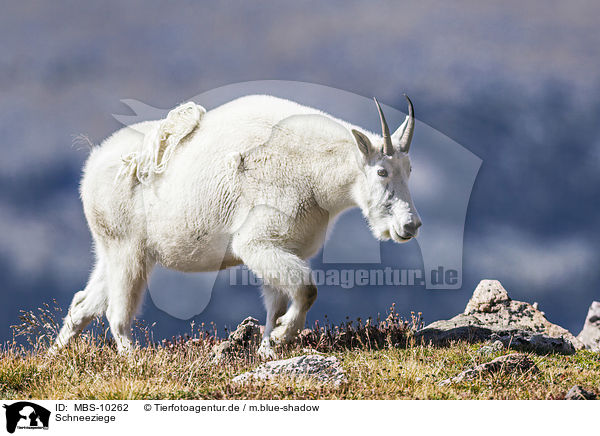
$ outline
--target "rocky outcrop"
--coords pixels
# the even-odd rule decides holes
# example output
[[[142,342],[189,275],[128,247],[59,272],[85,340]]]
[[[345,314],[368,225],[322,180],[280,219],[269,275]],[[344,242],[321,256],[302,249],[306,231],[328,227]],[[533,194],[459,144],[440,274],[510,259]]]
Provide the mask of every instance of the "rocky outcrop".
[[[569,390],[565,396],[564,400],[594,400],[598,398],[595,394],[584,389],[580,385],[575,385]]]
[[[436,345],[442,345],[454,341],[480,342],[485,341],[500,341],[507,347],[531,350],[542,353],[555,352],[565,354],[571,354],[584,345],[567,330],[548,321],[545,317],[543,312],[539,311],[536,304],[532,305],[528,303],[512,300],[498,280],[482,280],[475,290],[463,313],[449,320],[436,321],[414,334],[417,340]]]
[[[347,382],[346,374],[337,358],[333,356],[327,357],[317,354],[308,354],[284,360],[271,361],[262,364],[255,369],[237,376],[232,381],[235,383],[244,383],[253,380],[265,381],[274,379],[278,377],[288,377],[309,380],[332,385],[337,386]]]
[[[582,330],[576,338],[582,343],[585,348],[596,352],[600,352],[600,302],[594,301],[590,307]]]
[[[478,365],[471,369],[466,370],[453,377],[444,380],[438,383],[441,386],[457,383],[474,379],[485,375],[503,372],[508,374],[515,372],[522,373],[526,372],[535,373],[539,371],[534,362],[525,354],[516,353],[502,356],[501,356],[489,362]]]
[[[247,317],[237,326],[236,330],[230,333],[227,340],[215,345],[212,350],[212,357],[211,359],[213,363],[219,363],[230,357],[243,357],[248,355],[256,350],[260,342],[261,334],[261,327],[258,320],[251,317]]]

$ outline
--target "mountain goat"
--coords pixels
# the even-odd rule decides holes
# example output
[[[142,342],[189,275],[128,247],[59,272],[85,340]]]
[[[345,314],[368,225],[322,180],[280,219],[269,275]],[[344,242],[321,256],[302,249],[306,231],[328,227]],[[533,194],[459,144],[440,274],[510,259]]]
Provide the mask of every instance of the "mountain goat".
[[[403,124],[391,135],[380,106],[375,99],[382,127],[382,135],[377,135],[312,108],[264,94],[239,98],[207,112],[199,105],[187,103],[171,111],[166,119],[141,123],[119,130],[93,150],[85,166],[81,189],[82,206],[94,240],[96,263],[85,289],[75,294],[62,328],[50,352],[55,352],[81,331],[96,316],[106,315],[119,352],[131,348],[131,322],[142,297],[150,270],[156,263],[183,272],[214,271],[241,264],[247,265],[263,282],[263,296],[267,314],[264,336],[259,351],[264,357],[273,356],[272,345],[291,340],[304,325],[307,312],[317,297],[317,289],[311,281],[308,259],[319,250],[329,221],[344,209],[359,206],[376,238],[402,243],[416,236],[421,222],[412,201],[407,184],[411,168],[408,153],[415,124],[412,104],[408,96],[408,114]]]

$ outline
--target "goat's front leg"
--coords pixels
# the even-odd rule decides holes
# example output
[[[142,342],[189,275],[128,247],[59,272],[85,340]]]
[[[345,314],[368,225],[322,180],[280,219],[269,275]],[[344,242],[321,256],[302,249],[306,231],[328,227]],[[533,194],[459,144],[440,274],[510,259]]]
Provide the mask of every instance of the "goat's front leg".
[[[243,244],[234,242],[234,250],[242,260],[264,283],[265,298],[268,314],[262,348],[263,352],[270,346],[270,342],[283,343],[291,341],[299,331],[303,328],[308,310],[316,299],[317,290],[310,280],[310,269],[306,261],[286,250],[263,242],[252,240]],[[288,299],[292,301],[290,307],[285,311]]]
[[[284,315],[276,320],[276,326],[270,334],[270,339],[276,343],[285,343],[294,339],[299,331],[303,329],[308,311],[316,299],[317,295],[317,288],[313,283],[297,285],[290,289],[292,303]]]

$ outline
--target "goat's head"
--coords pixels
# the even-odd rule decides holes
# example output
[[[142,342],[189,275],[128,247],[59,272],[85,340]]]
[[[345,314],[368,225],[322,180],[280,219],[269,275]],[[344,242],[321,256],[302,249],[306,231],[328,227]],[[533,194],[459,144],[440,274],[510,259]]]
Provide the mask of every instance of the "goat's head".
[[[381,240],[387,240],[392,239],[396,242],[405,242],[416,236],[419,228],[422,224],[411,197],[408,187],[408,181],[411,170],[411,164],[408,154],[415,124],[412,101],[405,95],[408,102],[408,115],[402,125],[391,135],[381,107],[375,98],[382,126],[382,144],[373,145],[370,139],[363,132],[352,130],[359,151],[357,155],[364,177],[358,185],[358,201],[363,213],[367,219],[374,235]]]

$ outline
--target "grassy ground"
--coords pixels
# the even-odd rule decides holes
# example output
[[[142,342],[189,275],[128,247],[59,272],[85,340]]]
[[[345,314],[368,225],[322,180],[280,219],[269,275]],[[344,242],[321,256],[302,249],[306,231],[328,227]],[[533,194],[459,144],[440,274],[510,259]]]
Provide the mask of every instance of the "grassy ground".
[[[33,321],[29,318],[30,329],[26,331],[30,344],[25,346],[14,341],[4,345],[0,353],[0,398],[5,399],[345,399],[560,399],[575,384],[600,394],[600,353],[580,352],[571,356],[530,354],[539,369],[538,373],[502,373],[481,376],[477,379],[447,386],[439,386],[438,382],[471,367],[512,351],[501,350],[486,354],[479,351],[482,345],[458,343],[442,348],[414,344],[407,329],[407,340],[403,342],[360,340],[360,331],[369,333],[366,327],[332,327],[329,331],[353,331],[358,339],[351,345],[332,342],[331,337],[311,346],[339,358],[350,382],[337,388],[319,385],[315,383],[281,378],[275,383],[256,382],[250,385],[239,386],[231,383],[233,377],[260,364],[254,357],[237,357],[216,366],[210,362],[210,350],[216,339],[210,334],[195,332],[192,339],[139,347],[127,356],[119,356],[101,326],[94,331],[85,333],[56,357],[48,358],[44,353],[47,341],[56,327],[39,316]],[[298,344],[280,352],[282,358],[306,353],[306,343]],[[388,329],[380,323],[370,334]],[[148,338],[148,329],[141,335]],[[314,330],[324,332],[322,327]]]

